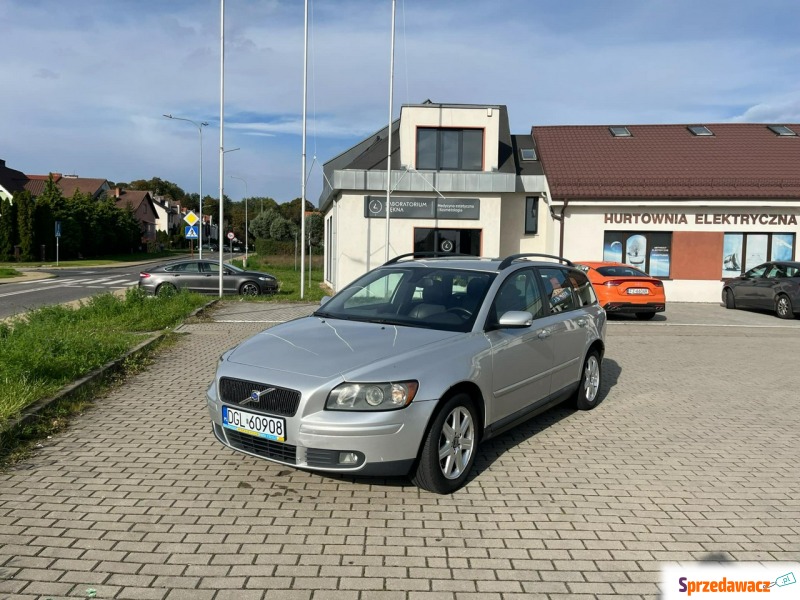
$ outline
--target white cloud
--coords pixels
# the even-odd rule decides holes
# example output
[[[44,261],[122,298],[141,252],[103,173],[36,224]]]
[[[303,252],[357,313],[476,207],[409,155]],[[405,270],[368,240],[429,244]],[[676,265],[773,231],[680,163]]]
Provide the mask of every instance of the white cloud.
[[[401,103],[439,102],[507,104],[514,133],[524,133],[537,124],[706,122],[742,121],[797,122],[799,113],[800,44],[792,27],[800,13],[796,0],[703,0],[616,0],[611,4],[586,0],[494,0],[402,0],[398,3],[395,78],[395,116]],[[6,84],[0,99],[0,148],[9,166],[33,173],[64,171],[122,181],[156,176],[174,181],[189,191],[198,191],[198,132],[186,123],[167,122],[164,112],[211,123],[204,131],[204,192],[217,194],[219,141],[219,3],[106,0],[6,0],[0,4],[0,21],[15,25],[4,30],[4,60],[0,61],[0,76]],[[225,146],[243,149],[226,157],[226,169],[248,180],[248,193],[288,200],[299,195],[303,54],[302,3],[297,0],[227,0],[226,11]],[[326,161],[387,124],[388,88],[390,3],[371,0],[312,1],[308,73],[309,154]],[[318,170],[309,179],[309,198],[315,201],[322,183]],[[229,180],[225,185],[235,199],[243,193]]]

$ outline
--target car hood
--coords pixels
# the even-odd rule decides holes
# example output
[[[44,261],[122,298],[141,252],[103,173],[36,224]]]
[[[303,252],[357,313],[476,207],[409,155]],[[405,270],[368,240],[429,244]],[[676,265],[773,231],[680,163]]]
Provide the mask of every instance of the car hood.
[[[464,334],[456,332],[313,317],[306,317],[268,329],[237,346],[226,358],[227,362],[294,373],[306,376],[325,378],[344,374],[354,369],[372,364],[390,356],[398,361],[402,359],[402,354],[418,352],[421,347]]]

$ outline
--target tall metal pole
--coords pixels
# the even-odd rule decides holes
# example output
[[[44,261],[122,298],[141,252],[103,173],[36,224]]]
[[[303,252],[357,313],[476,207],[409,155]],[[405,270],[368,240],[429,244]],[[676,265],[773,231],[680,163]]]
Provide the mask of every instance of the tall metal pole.
[[[223,297],[223,268],[224,246],[223,238],[224,196],[224,11],[224,0],[220,0],[221,11],[220,24],[220,128],[219,151],[219,214],[218,233],[219,255],[219,296]]]
[[[391,185],[391,165],[392,143],[393,91],[394,57],[395,35],[395,22],[396,0],[392,0],[391,39],[390,70],[389,95],[388,145],[387,156],[387,176],[385,238],[385,261],[389,261],[390,235],[390,207]]]
[[[304,55],[303,78],[303,97],[302,120],[302,156],[301,201],[300,213],[301,225],[301,251],[300,292],[300,299],[304,299],[304,292],[305,288],[304,281],[305,227],[306,180],[306,121],[307,99],[307,60],[308,38],[308,0],[304,1]]]
[[[199,123],[189,119],[179,117],[175,117],[171,114],[164,114],[163,116],[170,119],[189,122],[198,128],[200,141],[200,163],[199,200],[199,258],[202,259],[203,229],[203,213],[202,209],[203,197],[202,185],[203,179],[203,146],[202,127],[208,126],[208,123],[204,121]]]

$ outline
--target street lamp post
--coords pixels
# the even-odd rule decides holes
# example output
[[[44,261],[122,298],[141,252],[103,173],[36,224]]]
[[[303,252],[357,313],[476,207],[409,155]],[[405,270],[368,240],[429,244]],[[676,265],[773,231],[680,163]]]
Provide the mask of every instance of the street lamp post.
[[[248,226],[248,192],[247,183],[245,179],[236,176],[230,175],[229,177],[239,180],[243,182],[245,186],[245,199],[244,197],[245,205],[245,254],[244,263],[245,267],[247,266],[248,256],[249,231]]]
[[[202,190],[203,174],[203,152],[202,131],[202,127],[208,126],[208,122],[196,122],[192,120],[184,118],[176,117],[171,114],[164,114],[163,116],[170,119],[190,122],[198,128],[200,141],[200,170],[199,193],[199,258],[202,259],[203,231],[203,214],[202,210],[203,194]]]

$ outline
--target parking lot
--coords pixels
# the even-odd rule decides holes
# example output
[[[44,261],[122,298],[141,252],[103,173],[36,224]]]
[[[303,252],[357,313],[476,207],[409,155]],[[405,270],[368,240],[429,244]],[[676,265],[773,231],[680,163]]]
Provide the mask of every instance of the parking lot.
[[[95,589],[97,598],[179,600],[267,599],[438,600],[537,598],[657,598],[661,565],[671,561],[796,561],[800,547],[800,482],[797,399],[800,388],[800,321],[783,321],[770,314],[726,310],[718,305],[673,304],[653,321],[612,320],[608,327],[602,405],[587,413],[558,407],[481,446],[473,478],[453,496],[430,495],[402,479],[364,479],[307,473],[235,453],[216,442],[210,430],[204,395],[221,352],[266,327],[312,311],[310,306],[231,303],[214,310],[210,321],[181,326],[181,341],[149,368],[103,398],[25,462],[0,475],[0,599],[87,597]]]

